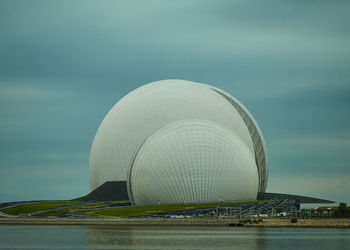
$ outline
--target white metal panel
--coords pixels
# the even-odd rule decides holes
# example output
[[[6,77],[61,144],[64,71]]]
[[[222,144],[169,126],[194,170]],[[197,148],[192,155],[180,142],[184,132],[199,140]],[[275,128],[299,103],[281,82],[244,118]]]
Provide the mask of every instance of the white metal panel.
[[[200,120],[183,120],[167,125],[150,136],[141,147],[132,163],[128,182],[129,188],[129,195],[136,205],[157,204],[184,204],[203,203],[226,202],[248,200],[255,200],[258,192],[258,175],[253,154],[245,142],[235,133],[219,124],[213,122]]]
[[[205,85],[182,80],[165,80],[145,85],[133,91],[119,101],[108,113],[101,124],[94,139],[91,151],[90,160],[90,183],[92,190],[103,184],[105,181],[126,181],[127,169],[133,156],[147,138],[161,128],[171,123],[186,119],[199,119],[215,122],[235,133],[246,145],[251,152],[254,153],[254,147],[248,130],[243,120],[240,115],[227,100]]]
[[[254,118],[245,106],[241,103],[235,98],[231,95],[218,88],[208,85],[207,86],[211,88],[220,94],[232,104],[234,108],[238,111],[245,123],[251,136],[252,141],[254,146],[255,158],[258,170],[259,176],[259,192],[265,192],[267,187],[268,173],[268,161],[267,150],[264,138],[260,128]]]

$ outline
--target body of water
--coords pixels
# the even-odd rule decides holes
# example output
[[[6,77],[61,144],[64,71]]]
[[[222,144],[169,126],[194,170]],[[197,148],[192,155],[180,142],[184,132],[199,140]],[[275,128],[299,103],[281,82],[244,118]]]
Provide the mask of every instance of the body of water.
[[[343,250],[350,249],[350,229],[312,228],[249,228],[219,227],[153,227],[149,226],[145,227],[140,226],[136,227],[94,226],[29,226],[7,225],[5,226],[0,226],[0,249],[153,249],[243,249],[247,250],[264,249],[313,249],[322,250],[339,249]]]

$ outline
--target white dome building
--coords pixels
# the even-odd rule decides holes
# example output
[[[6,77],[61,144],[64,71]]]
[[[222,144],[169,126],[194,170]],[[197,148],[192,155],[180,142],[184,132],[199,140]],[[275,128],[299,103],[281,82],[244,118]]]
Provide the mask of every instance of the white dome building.
[[[265,143],[260,130],[254,119],[244,106],[229,94],[212,86],[183,80],[164,80],[145,85],[133,91],[120,100],[108,113],[102,122],[93,141],[90,158],[90,188],[94,190],[108,181],[126,181],[128,196],[132,203],[138,205],[163,204],[170,204],[211,203],[250,200],[255,200],[258,192],[262,192],[266,190],[268,168]]]

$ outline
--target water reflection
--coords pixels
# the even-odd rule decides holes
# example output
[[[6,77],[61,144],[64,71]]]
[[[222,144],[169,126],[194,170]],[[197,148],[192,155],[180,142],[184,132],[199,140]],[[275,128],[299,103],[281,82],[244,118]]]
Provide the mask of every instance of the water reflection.
[[[116,249],[245,249],[250,250],[261,249],[265,249],[266,241],[265,232],[265,228],[240,228],[218,227],[149,227],[110,227],[98,227],[94,226],[89,228],[89,241],[91,249],[105,249],[107,246]]]
[[[299,249],[325,250],[334,249],[350,249],[350,229],[314,228],[256,228],[212,227],[89,227],[89,243],[91,249],[239,249],[254,250],[259,249],[263,250],[268,249],[290,250]]]
[[[212,227],[147,227],[85,226],[38,226],[0,225],[0,249],[153,249],[215,249],[244,249],[248,250],[265,249],[291,250],[298,249],[324,250],[335,249],[350,249],[350,229],[318,228],[258,228]]]

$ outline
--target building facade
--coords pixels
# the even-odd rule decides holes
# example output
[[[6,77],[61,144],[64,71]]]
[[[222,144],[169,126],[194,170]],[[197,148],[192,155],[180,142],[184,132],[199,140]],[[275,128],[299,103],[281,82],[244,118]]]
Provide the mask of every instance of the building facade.
[[[262,134],[254,118],[244,106],[236,99],[222,90],[212,86],[183,80],[164,80],[145,85],[133,91],[121,99],[108,113],[100,125],[93,142],[90,158],[90,183],[92,191],[109,181],[126,182],[128,196],[132,203],[137,205],[168,204],[212,203],[251,200],[255,200],[258,192],[265,192],[267,183],[268,165],[266,147]]]

